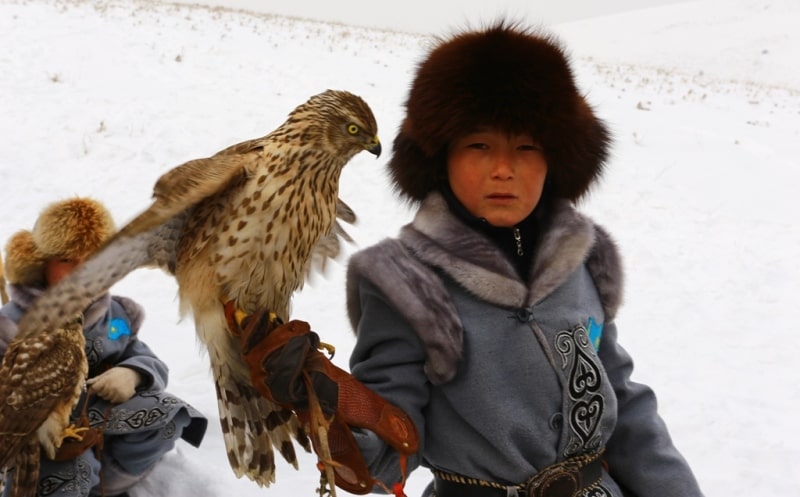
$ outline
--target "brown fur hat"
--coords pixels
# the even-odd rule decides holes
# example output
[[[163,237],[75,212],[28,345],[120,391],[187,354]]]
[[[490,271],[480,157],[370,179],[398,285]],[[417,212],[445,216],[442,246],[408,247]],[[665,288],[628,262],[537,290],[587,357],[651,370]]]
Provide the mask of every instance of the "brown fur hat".
[[[44,266],[47,260],[53,257],[82,258],[94,252],[115,232],[114,221],[109,211],[98,201],[88,198],[73,198],[53,203],[43,210],[31,231],[22,230],[14,234],[7,242],[5,268],[7,281],[12,284],[45,286]]]
[[[575,201],[586,193],[593,181],[599,177],[610,146],[610,134],[577,89],[566,54],[554,38],[505,21],[500,21],[485,29],[457,34],[448,39],[440,39],[419,66],[406,102],[406,115],[394,144],[389,169],[397,191],[411,200],[420,200],[446,181],[446,149],[449,142],[482,126],[495,127],[504,132],[530,134],[542,144],[548,164],[548,182],[551,195]]]

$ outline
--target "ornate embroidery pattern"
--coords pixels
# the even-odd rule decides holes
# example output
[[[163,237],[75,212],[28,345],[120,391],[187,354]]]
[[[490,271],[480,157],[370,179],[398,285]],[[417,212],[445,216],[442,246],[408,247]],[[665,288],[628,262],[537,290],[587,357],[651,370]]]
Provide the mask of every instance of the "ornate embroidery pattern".
[[[600,391],[602,380],[601,370],[597,363],[586,327],[579,325],[572,329],[559,332],[555,337],[555,346],[562,360],[562,369],[566,371],[567,389],[570,403],[568,420],[570,429],[570,437],[563,456],[568,457],[598,450],[601,445],[601,434],[599,428],[606,402]]]
[[[88,495],[90,486],[91,469],[83,457],[79,457],[73,462],[69,462],[63,465],[63,469],[58,470],[56,473],[42,478],[39,483],[39,495],[43,497],[59,493],[67,493],[79,495]]]
[[[103,352],[103,344],[101,338],[94,338],[90,340],[87,338],[85,349],[86,354],[89,367],[91,369],[95,368],[100,362]]]
[[[613,497],[613,494],[607,489],[601,485],[588,490],[582,494],[582,497]]]
[[[117,435],[141,430],[162,429],[171,421],[177,411],[185,405],[181,400],[165,392],[147,391],[140,393],[134,400],[114,407],[108,412],[106,403],[102,403],[89,408],[87,414],[91,426],[103,425],[107,435],[112,434]],[[151,402],[142,403],[141,399],[151,399]],[[174,426],[168,429],[175,430]]]

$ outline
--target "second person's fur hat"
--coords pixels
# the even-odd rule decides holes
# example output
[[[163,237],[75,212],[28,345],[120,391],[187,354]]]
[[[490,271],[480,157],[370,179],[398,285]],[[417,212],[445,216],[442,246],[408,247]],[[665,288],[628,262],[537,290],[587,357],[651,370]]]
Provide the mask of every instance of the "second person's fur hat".
[[[44,265],[50,257],[83,258],[95,251],[115,233],[115,225],[111,215],[104,205],[97,201],[89,198],[76,197],[52,203],[41,212],[32,230],[22,230],[14,234],[7,242],[5,268],[8,283],[22,285],[45,286]]]
[[[449,142],[482,126],[512,133],[529,134],[542,145],[548,165],[548,188],[554,197],[576,200],[586,193],[594,180],[600,175],[610,142],[609,132],[577,89],[566,54],[552,36],[533,32],[516,24],[501,21],[484,30],[464,32],[438,42],[419,66],[406,102],[406,115],[394,143],[389,168],[396,190],[411,200],[421,200],[431,191],[441,187],[446,180],[446,149]]]

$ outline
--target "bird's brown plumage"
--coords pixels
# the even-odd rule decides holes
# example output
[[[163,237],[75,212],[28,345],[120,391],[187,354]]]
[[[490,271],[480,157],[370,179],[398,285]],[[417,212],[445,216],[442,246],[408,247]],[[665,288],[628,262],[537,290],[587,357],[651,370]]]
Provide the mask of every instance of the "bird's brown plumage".
[[[222,302],[233,301],[239,309],[249,313],[267,307],[283,318],[289,318],[291,295],[302,286],[314,260],[321,262],[339,253],[339,238],[348,238],[336,219],[351,223],[356,217],[338,197],[340,173],[348,161],[360,151],[380,152],[376,121],[370,108],[360,97],[344,91],[329,90],[310,98],[291,112],[283,124],[267,136],[233,145],[210,157],[188,162],[164,174],[155,185],[153,205],[125,226],[105,246],[75,272],[44,295],[19,324],[26,334],[42,328],[52,319],[42,306],[55,307],[63,319],[77,303],[86,301],[137,267],[157,265],[175,275],[178,282],[182,312],[192,313],[198,335],[207,348],[216,385],[222,427],[231,467],[238,476],[246,475],[262,486],[274,481],[274,446],[286,460],[297,465],[292,437],[309,447],[293,415],[260,396],[253,388],[236,340],[228,332]]]
[[[59,447],[63,439],[64,431],[70,424],[70,414],[77,403],[84,388],[88,369],[82,319],[76,319],[64,326],[42,333],[14,339],[9,345],[0,368],[0,461],[0,467],[14,468],[10,497],[32,497],[36,492],[39,469],[41,440],[48,440],[51,447]]]

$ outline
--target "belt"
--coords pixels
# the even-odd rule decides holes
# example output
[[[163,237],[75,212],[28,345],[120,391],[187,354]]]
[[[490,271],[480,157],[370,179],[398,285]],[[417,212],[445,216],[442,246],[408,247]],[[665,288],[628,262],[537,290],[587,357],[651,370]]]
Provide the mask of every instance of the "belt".
[[[434,470],[434,481],[435,497],[506,497],[516,495],[522,497],[578,497],[588,490],[598,485],[602,477],[601,453],[571,458],[544,468],[524,483],[516,485],[507,485]]]

